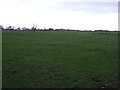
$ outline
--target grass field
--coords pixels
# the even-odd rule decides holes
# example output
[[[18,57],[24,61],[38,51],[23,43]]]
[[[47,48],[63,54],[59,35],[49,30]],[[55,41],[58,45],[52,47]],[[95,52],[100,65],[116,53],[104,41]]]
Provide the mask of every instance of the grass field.
[[[116,87],[115,82],[113,81],[117,81],[118,67],[118,36],[108,35],[102,35],[94,34],[97,32],[78,32],[76,31],[72,32],[62,31],[64,32],[54,31],[41,31],[37,32],[31,31],[3,31],[2,36],[3,34],[2,41],[3,39],[2,47],[3,55],[2,59],[3,73],[2,71],[3,77],[3,88],[84,88],[105,87]]]

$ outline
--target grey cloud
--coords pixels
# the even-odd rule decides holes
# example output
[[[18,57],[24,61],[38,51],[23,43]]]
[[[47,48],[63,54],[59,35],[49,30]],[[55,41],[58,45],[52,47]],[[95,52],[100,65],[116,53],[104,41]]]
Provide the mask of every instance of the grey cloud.
[[[116,2],[62,2],[60,3],[54,7],[55,9],[62,10],[79,11],[83,11],[89,13],[117,13],[118,11],[118,3]]]

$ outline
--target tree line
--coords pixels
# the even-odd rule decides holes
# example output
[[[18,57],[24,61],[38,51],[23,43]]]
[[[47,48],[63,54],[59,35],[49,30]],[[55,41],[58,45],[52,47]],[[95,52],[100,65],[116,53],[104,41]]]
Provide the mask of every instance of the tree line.
[[[98,32],[112,32],[109,30],[78,30],[64,29],[60,28],[62,29],[52,29],[54,28],[44,29],[46,28],[42,29],[38,28],[37,25],[33,24],[34,25],[30,28],[24,27],[23,28],[19,27],[16,28],[15,26],[9,26],[5,28],[1,25],[0,24],[0,29],[3,30],[10,30],[14,31],[12,30],[17,31],[75,31],[88,32],[93,32],[91,31]],[[113,31],[116,32],[116,31],[117,30]]]

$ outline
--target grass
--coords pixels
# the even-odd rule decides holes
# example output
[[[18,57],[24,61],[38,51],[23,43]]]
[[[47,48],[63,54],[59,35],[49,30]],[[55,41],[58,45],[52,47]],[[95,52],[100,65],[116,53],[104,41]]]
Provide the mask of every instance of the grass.
[[[94,33],[96,32],[65,32],[67,31],[62,32],[48,31],[46,32],[42,31],[38,32],[30,31],[3,31],[3,42],[2,46],[3,52],[3,62],[2,60],[3,66],[3,88],[92,88],[97,87],[96,83],[98,83],[91,78],[101,75],[110,79],[111,80],[117,80],[118,60],[118,38],[117,36],[107,35],[98,35]],[[114,87],[107,79],[103,79],[102,83],[110,85],[108,86],[110,87]]]

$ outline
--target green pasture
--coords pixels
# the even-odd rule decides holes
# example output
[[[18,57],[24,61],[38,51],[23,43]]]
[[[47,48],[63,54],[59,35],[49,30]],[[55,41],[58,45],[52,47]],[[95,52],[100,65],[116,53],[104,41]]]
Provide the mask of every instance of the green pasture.
[[[118,66],[118,36],[116,35],[98,35],[99,32],[88,32],[68,31],[2,31],[2,82],[3,88],[88,88],[105,87],[109,87],[113,88],[117,87],[116,82],[117,82]],[[111,33],[118,33],[116,32],[108,32]]]

